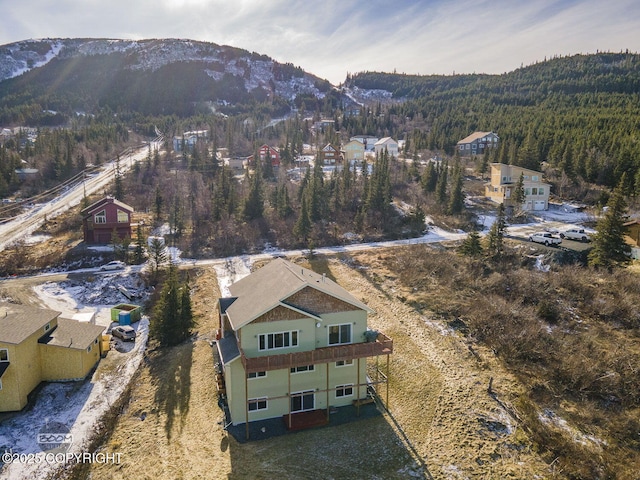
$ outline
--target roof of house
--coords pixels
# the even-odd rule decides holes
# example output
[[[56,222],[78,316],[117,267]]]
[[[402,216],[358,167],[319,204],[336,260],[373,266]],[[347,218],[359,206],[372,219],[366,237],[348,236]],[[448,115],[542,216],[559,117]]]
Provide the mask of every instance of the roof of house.
[[[458,142],[458,144],[464,143],[468,143],[472,142],[489,134],[496,134],[493,132],[485,132],[477,131],[479,132],[475,132],[468,136]]]
[[[47,345],[64,347],[68,348],[84,350],[93,343],[95,339],[101,335],[104,330],[103,326],[61,318],[58,321],[58,326],[54,329],[46,336],[42,338],[39,342]]]
[[[112,197],[105,197],[96,202],[81,210],[81,214],[86,216],[91,214],[95,210],[102,207],[107,204],[114,204],[122,209],[132,212],[135,210],[130,206]]]
[[[313,288],[368,312],[373,312],[370,308],[358,300],[342,287],[324,275],[319,274],[283,259],[278,258],[253,273],[230,286],[228,291],[237,299],[226,308],[229,321],[233,329],[237,330],[268,311],[283,303],[288,297],[306,287]],[[290,309],[288,305],[283,305]]]
[[[224,337],[217,341],[218,350],[222,364],[226,365],[230,362],[239,357],[240,357],[240,353],[236,338],[233,333],[227,333]]]
[[[267,144],[263,144],[259,149],[260,150],[265,149],[265,148],[275,152],[278,153],[279,153],[279,149],[278,147],[274,147]]]
[[[7,303],[2,303],[0,306],[0,342],[12,344],[19,344],[59,316],[61,312],[45,309],[24,306]]]
[[[338,149],[333,145],[329,143],[330,144],[325,145],[322,149],[323,152],[328,151],[338,151]]]
[[[375,142],[375,145],[382,145],[390,143],[398,143],[391,137],[384,137]]]
[[[640,224],[640,220],[636,219],[634,219],[629,221],[628,221],[622,224],[626,227],[631,226],[636,224]]]

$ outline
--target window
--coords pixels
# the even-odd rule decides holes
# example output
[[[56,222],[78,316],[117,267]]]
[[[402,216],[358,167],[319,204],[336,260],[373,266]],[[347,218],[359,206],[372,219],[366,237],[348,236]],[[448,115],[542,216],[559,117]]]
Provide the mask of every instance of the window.
[[[472,144],[472,148],[474,151],[477,147],[477,145],[476,144]]]
[[[535,175],[534,175],[530,178],[532,178],[532,181],[539,181],[539,176]]]
[[[544,190],[541,186],[539,189],[538,187],[538,195],[542,195],[544,194]]]
[[[97,224],[102,224],[106,223],[106,212],[107,211],[103,210],[94,215],[94,222]]]
[[[250,379],[266,377],[267,373],[266,371],[261,371],[259,372],[252,372],[248,374],[247,373],[247,378]]]
[[[92,348],[92,346],[91,344],[88,348],[87,346],[87,353],[90,353]]]
[[[315,396],[313,390],[308,390],[308,391],[292,393],[290,401],[290,407],[291,413],[299,412],[304,411],[314,410],[315,406]]]
[[[531,190],[530,188],[526,188],[524,189],[525,193],[525,196],[527,196],[531,195]]]
[[[129,215],[125,212],[121,210],[117,210],[117,222],[120,223],[128,223],[129,221]]]
[[[94,341],[94,344],[98,344],[98,339],[97,337]]]
[[[351,343],[351,324],[343,324],[339,325],[333,325],[329,327],[329,345],[342,344],[346,344]]]
[[[533,187],[532,190],[532,195],[538,195],[538,189],[535,187]]]
[[[248,410],[251,411],[266,410],[267,408],[267,400],[266,396],[261,398],[251,399],[248,402]]]
[[[47,323],[44,327],[44,332],[48,332],[46,331],[50,330],[50,323]]]
[[[0,390],[2,390],[2,382],[0,378]]]
[[[284,332],[265,334],[259,335],[259,350],[265,350],[293,347],[298,345],[298,331],[292,331],[288,332]]]
[[[315,370],[315,366],[313,365],[305,365],[307,366],[302,366],[294,367],[290,369],[290,372],[293,373],[310,372]]]
[[[0,362],[9,362],[8,349],[0,349]]]
[[[470,149],[470,144],[466,144],[465,148],[468,150]]]
[[[341,397],[352,396],[353,394],[353,384],[348,384],[346,385],[340,385],[336,387],[336,396],[337,398]]]
[[[337,361],[336,363],[336,367],[350,366],[353,365],[353,360],[343,360],[341,361]]]

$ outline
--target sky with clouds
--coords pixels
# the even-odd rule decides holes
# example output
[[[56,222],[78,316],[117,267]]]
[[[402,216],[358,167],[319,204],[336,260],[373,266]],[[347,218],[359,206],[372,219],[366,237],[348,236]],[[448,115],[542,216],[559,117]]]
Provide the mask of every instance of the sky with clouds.
[[[120,39],[181,38],[205,41],[237,47],[267,55],[281,62],[290,62],[337,85],[344,80],[347,72],[380,71],[414,74],[502,73],[555,56],[602,51],[640,51],[640,2],[636,0],[376,0],[325,0],[321,2],[302,0],[58,0],[28,0],[20,1],[0,0],[0,45],[32,38],[116,38]]]

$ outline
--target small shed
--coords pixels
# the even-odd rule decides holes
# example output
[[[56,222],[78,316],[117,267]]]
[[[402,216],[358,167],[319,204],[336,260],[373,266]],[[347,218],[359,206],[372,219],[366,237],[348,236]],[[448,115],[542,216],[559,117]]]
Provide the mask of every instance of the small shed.
[[[124,325],[129,325],[132,323],[138,322],[141,319],[142,307],[137,305],[129,304],[119,304],[111,308],[111,321],[120,323]]]

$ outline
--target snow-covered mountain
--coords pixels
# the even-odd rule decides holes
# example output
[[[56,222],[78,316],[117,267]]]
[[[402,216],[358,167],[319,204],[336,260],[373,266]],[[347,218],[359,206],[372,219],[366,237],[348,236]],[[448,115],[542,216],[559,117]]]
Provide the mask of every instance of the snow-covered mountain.
[[[46,94],[49,102],[53,95],[66,97],[77,109],[80,98],[94,104],[108,105],[114,109],[122,107],[123,100],[117,98],[131,99],[144,97],[145,92],[139,85],[144,84],[158,99],[162,84],[176,87],[171,91],[172,101],[192,104],[214,102],[226,104],[245,103],[254,99],[260,102],[291,104],[299,97],[322,99],[331,92],[338,93],[330,83],[288,63],[279,63],[267,56],[232,47],[197,41],[177,39],[128,40],[106,39],[40,39],[22,41],[0,46],[0,96],[22,93],[27,85],[35,101],[42,103]],[[139,100],[141,104],[152,102],[152,98]],[[127,92],[128,85],[135,89]]]

